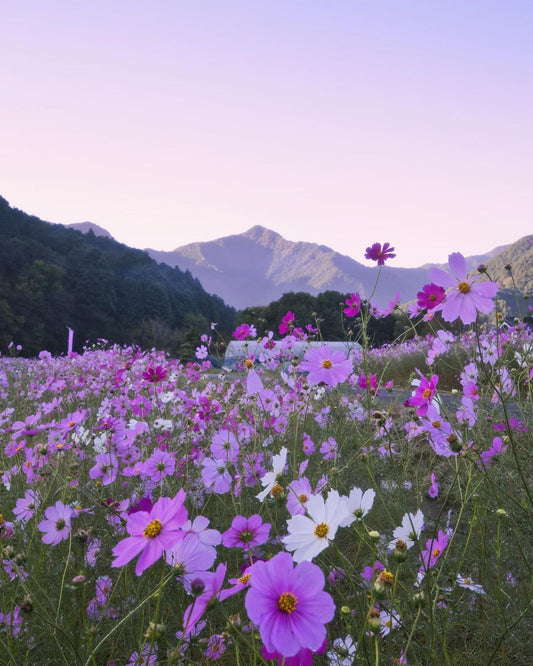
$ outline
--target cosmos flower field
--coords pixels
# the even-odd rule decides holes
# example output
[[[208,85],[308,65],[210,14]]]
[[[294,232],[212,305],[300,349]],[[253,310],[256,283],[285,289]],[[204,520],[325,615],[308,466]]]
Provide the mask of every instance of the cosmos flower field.
[[[410,313],[423,313],[428,323],[439,310],[444,320],[466,324],[461,335],[442,330],[373,350],[365,342],[365,314],[358,294],[350,294],[340,315],[360,325],[361,337],[346,344],[346,353],[326,346],[310,348],[298,359],[291,351],[297,341],[318,339],[312,327],[297,329],[291,312],[261,343],[261,353],[244,357],[237,371],[214,370],[205,358],[211,349],[211,330],[199,342],[197,363],[184,364],[161,351],[103,344],[55,358],[44,350],[35,360],[0,356],[0,662],[12,664],[314,664],[532,664],[533,600],[532,332],[520,322],[503,327],[497,313],[497,288],[483,272],[469,278],[461,254],[453,254],[448,272],[432,271]],[[366,251],[381,267],[393,255],[391,246],[376,244]],[[233,334],[237,339],[257,342],[254,327],[243,323]],[[408,381],[399,381],[397,367],[408,368]],[[453,391],[444,380],[443,370],[455,380]]]

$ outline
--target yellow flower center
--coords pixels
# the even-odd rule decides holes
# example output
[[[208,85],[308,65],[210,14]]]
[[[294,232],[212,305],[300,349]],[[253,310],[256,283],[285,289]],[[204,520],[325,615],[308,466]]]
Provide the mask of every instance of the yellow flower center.
[[[441,551],[441,549],[439,548],[435,548],[432,554],[434,558],[435,557],[438,557],[440,555]]]
[[[458,289],[461,294],[466,294],[470,292],[470,285],[469,283],[465,281],[461,281],[458,285]]]
[[[308,499],[307,495],[304,493],[302,493],[299,497],[300,501],[303,503],[305,503]]]
[[[326,359],[322,361],[322,367],[326,369],[331,369],[332,365],[332,364],[331,360],[327,359]]]
[[[248,573],[239,578],[237,582],[242,585],[246,585],[252,574]]]
[[[464,578],[463,580],[463,584],[466,585],[470,585],[471,583],[471,579],[467,578]]]
[[[441,426],[441,422],[438,420],[436,420],[432,422],[432,426],[436,428],[440,428]]]
[[[279,484],[275,484],[272,489],[271,491],[271,495],[274,497],[275,497],[284,491],[281,485]]]
[[[315,536],[319,538],[325,538],[328,533],[329,528],[327,524],[322,522],[317,525],[314,531]]]
[[[245,365],[247,369],[251,369],[253,366],[253,361],[249,359],[246,359],[245,364]]]
[[[424,399],[428,399],[431,395],[431,390],[427,388],[427,389],[424,390],[422,396]]]
[[[298,602],[297,598],[294,594],[286,592],[281,594],[278,600],[278,606],[279,610],[285,613],[290,613],[294,612]]]
[[[143,535],[148,538],[153,538],[157,536],[161,532],[162,528],[162,524],[160,520],[154,519],[146,526],[143,532]]]

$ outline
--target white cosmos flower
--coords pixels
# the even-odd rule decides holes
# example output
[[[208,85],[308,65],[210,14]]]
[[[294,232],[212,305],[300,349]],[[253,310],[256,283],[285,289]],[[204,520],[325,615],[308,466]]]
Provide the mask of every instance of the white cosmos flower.
[[[376,493],[373,489],[369,489],[364,492],[360,489],[354,486],[346,500],[346,502],[349,513],[348,517],[340,523],[340,527],[345,527],[350,525],[355,520],[359,520],[367,514],[371,509],[373,505]]]
[[[288,533],[282,540],[287,550],[293,551],[293,560],[297,563],[304,561],[310,561],[329,545],[330,541],[334,539],[337,530],[340,525],[348,516],[348,510],[345,498],[340,496],[337,491],[332,490],[325,501],[321,495],[314,495],[309,498],[307,505],[307,515],[295,515],[287,521]]]
[[[395,538],[389,544],[389,549],[394,549],[397,541],[399,539],[403,541],[407,544],[407,548],[411,548],[419,537],[421,532],[424,527],[424,517],[420,508],[415,514],[407,513],[403,516],[402,525],[394,530],[393,535]]]
[[[263,489],[260,493],[256,495],[256,498],[263,501],[271,491],[277,482],[277,477],[283,473],[286,463],[288,451],[286,447],[283,446],[279,454],[273,456],[273,472],[268,472],[262,477],[261,482]]]
[[[332,648],[326,653],[329,661],[329,666],[351,666],[353,665],[357,650],[357,643],[355,643],[350,635],[347,635],[344,639],[338,638],[333,641]]]
[[[483,585],[473,583],[472,579],[468,577],[464,577],[458,573],[456,581],[458,585],[462,587],[470,590],[478,594],[484,595],[486,594],[482,586]]]

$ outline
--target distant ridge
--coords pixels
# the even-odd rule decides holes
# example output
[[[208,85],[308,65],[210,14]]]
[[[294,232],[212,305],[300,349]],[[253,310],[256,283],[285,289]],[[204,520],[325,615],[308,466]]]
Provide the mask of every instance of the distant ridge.
[[[370,297],[381,306],[386,305],[399,291],[403,302],[413,300],[428,278],[428,265],[417,268],[396,268],[393,261],[384,266],[376,289],[377,267],[368,267],[326,246],[313,243],[288,241],[279,234],[257,224],[241,234],[222,237],[212,241],[191,243],[170,251],[145,250],[156,260],[186,270],[199,279],[206,290],[219,296],[226,302],[239,309],[257,305],[265,305],[280,298],[284,293],[302,291],[315,295],[325,291],[358,292],[365,298]],[[497,250],[469,259],[469,267],[474,268],[491,257]]]
[[[279,233],[256,224],[243,233],[226,236],[211,241],[191,243],[170,251],[144,250],[157,261],[187,271],[199,280],[206,290],[221,297],[225,302],[239,309],[270,304],[290,292],[305,292],[315,296],[325,291],[358,292],[366,299],[373,293],[377,272],[377,268],[366,266],[326,246],[313,243],[287,241]],[[533,300],[533,236],[529,235],[509,244],[497,247],[485,253],[465,257],[469,271],[474,272],[482,263],[487,267],[488,275],[500,284],[498,308],[507,316],[530,314],[529,306]],[[417,293],[429,278],[429,269],[433,266],[447,269],[447,264],[425,264],[416,268],[396,268],[393,260],[384,267],[372,299],[379,305],[387,305],[399,291],[402,304],[415,300]],[[70,226],[80,229],[92,230],[95,235],[110,236],[106,229],[88,222]],[[518,298],[514,291],[513,280],[519,291]],[[512,274],[505,267],[512,266]]]

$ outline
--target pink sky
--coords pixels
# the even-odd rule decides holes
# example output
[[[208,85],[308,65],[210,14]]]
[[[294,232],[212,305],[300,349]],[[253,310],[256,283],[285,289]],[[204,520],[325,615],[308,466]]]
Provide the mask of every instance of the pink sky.
[[[417,266],[428,261],[443,262],[453,250],[476,255],[533,232],[533,41],[533,2],[458,1],[252,1],[80,1],[30,0],[3,5],[0,65],[2,141],[0,151],[0,194],[16,207],[52,222],[72,223],[90,220],[108,229],[116,239],[131,246],[170,250],[184,244],[239,233],[258,223],[291,239],[325,244],[364,263],[364,248],[376,241],[393,243],[397,251],[396,266]]]

